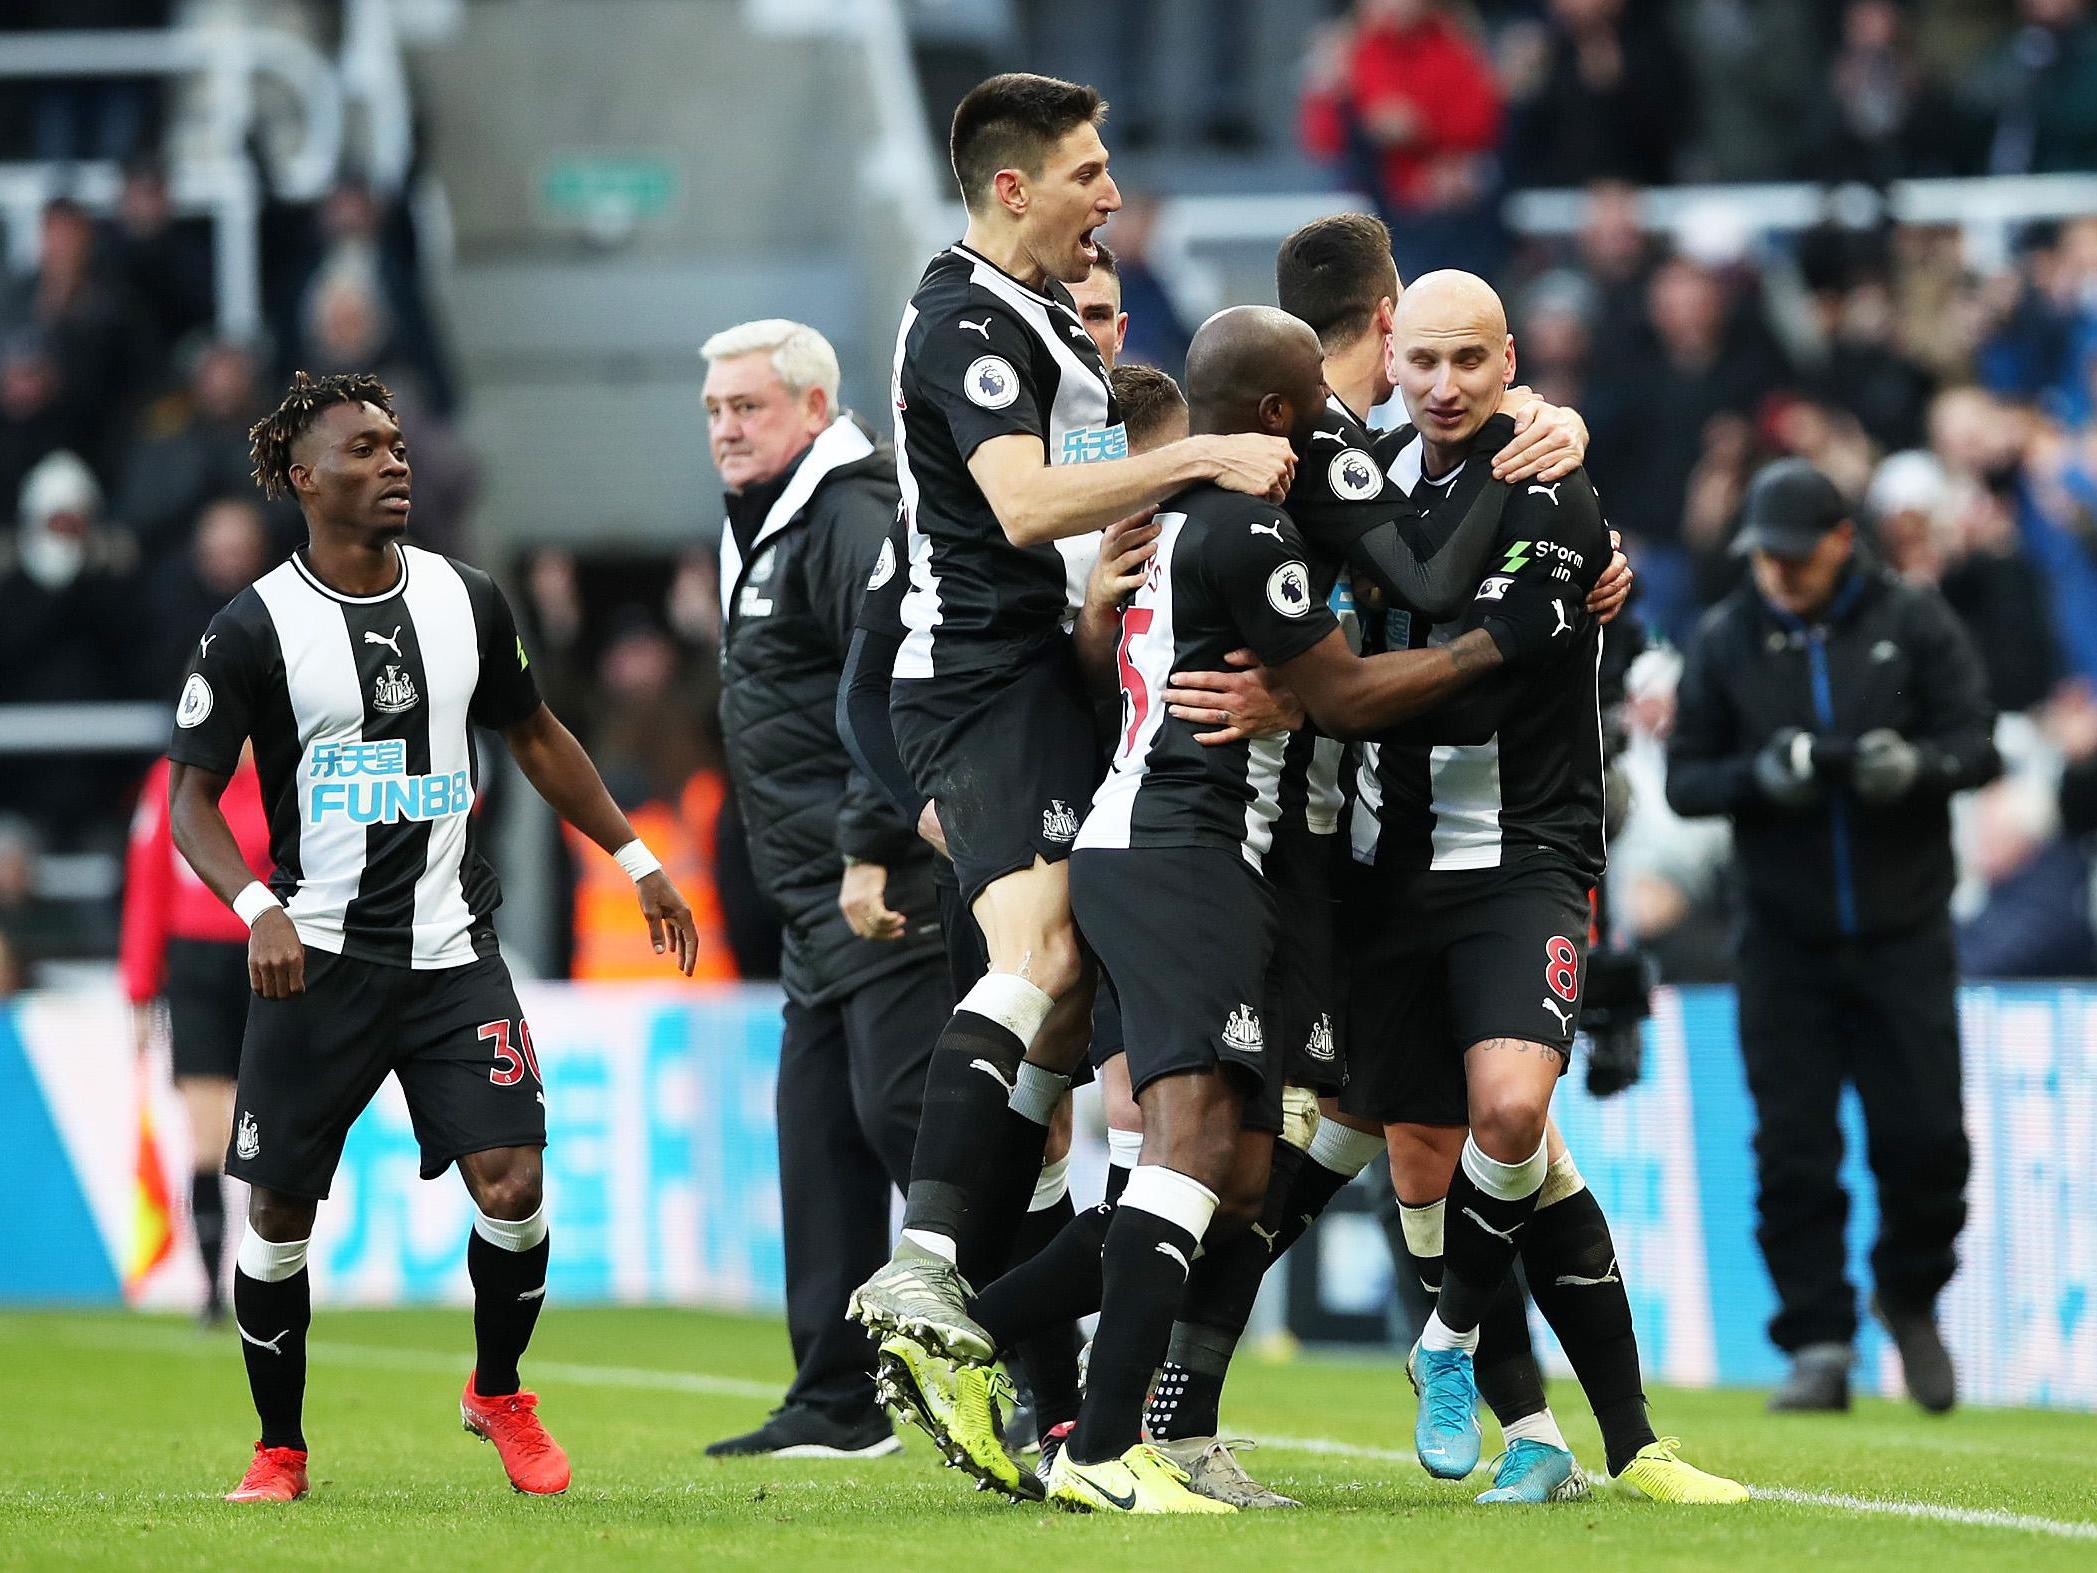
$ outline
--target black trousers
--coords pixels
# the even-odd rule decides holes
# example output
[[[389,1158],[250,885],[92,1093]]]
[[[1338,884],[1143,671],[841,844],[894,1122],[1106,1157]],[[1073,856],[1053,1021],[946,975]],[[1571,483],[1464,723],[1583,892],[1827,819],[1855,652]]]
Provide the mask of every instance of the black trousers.
[[[1743,933],[1737,972],[1741,1046],[1757,1112],[1758,1240],[1781,1303],[1769,1334],[1781,1350],[1852,1340],[1858,1323],[1856,1295],[1846,1276],[1844,1233],[1850,1204],[1836,1177],[1844,1149],[1836,1115],[1844,1083],[1855,1086],[1865,1117],[1868,1161],[1876,1183],[1881,1224],[1870,1261],[1877,1291],[1888,1305],[1930,1307],[1955,1270],[1955,1241],[1965,1222],[1969,1148],[1963,1126],[1954,944],[1948,919],[1894,938],[1808,946],[1751,917]]]
[[[776,1095],[789,1336],[797,1370],[786,1400],[848,1415],[873,1409],[873,1346],[864,1329],[846,1319],[847,1296],[886,1260],[890,1247],[891,1189],[908,1187],[930,1053],[954,1005],[943,959],[932,953],[919,963],[880,976],[838,1001],[815,1008],[787,1002]]]

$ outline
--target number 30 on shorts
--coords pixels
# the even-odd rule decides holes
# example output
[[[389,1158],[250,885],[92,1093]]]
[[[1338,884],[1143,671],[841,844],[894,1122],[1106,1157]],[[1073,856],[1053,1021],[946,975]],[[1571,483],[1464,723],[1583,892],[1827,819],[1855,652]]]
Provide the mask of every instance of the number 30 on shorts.
[[[1545,976],[1547,987],[1562,1000],[1570,1003],[1576,1000],[1578,979],[1578,952],[1572,942],[1564,936],[1554,936],[1546,942],[1547,965]]]
[[[506,1087],[517,1084],[528,1069],[535,1082],[543,1083],[527,1023],[520,1017],[516,1024],[516,1043],[513,1048],[510,1021],[498,1020],[481,1025],[476,1034],[481,1041],[492,1041],[494,1063],[489,1070],[489,1079],[495,1086]]]

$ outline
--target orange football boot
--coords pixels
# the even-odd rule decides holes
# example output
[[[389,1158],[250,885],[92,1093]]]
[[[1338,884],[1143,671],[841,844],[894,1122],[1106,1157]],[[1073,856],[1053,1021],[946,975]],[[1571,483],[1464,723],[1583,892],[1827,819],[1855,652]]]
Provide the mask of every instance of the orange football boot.
[[[471,1375],[461,1397],[461,1416],[465,1429],[495,1446],[513,1488],[528,1494],[560,1494],[568,1488],[571,1476],[567,1454],[546,1430],[536,1413],[538,1395],[527,1392],[485,1398],[477,1392]]]
[[[308,1495],[307,1451],[285,1447],[267,1448],[257,1441],[251,1462],[239,1485],[224,1497],[228,1502],[290,1502]]]

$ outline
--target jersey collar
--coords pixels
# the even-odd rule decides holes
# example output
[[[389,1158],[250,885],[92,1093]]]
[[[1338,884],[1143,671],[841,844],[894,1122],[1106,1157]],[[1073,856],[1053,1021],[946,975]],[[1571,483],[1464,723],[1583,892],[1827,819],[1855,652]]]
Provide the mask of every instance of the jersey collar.
[[[306,584],[328,598],[344,604],[376,604],[389,600],[402,593],[407,586],[410,569],[410,555],[400,542],[394,542],[392,547],[400,570],[395,583],[386,590],[368,596],[355,596],[335,589],[322,580],[306,561],[306,548],[302,546],[296,549],[289,560],[293,568]]]

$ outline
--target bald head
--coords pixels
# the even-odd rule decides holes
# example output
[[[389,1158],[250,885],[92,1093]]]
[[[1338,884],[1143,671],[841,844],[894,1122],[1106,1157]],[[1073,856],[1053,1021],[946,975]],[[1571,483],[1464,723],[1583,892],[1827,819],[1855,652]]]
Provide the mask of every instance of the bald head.
[[[1399,299],[1389,342],[1389,377],[1404,397],[1409,417],[1430,444],[1456,447],[1468,441],[1498,408],[1503,391],[1513,380],[1515,356],[1503,305],[1491,287],[1477,275],[1453,270],[1440,270],[1417,277]]]
[[[1324,402],[1322,351],[1316,334],[1301,320],[1275,308],[1251,305],[1228,308],[1207,320],[1195,334],[1186,359],[1186,389],[1193,431],[1200,433],[1262,433],[1306,440]]]
[[[1504,308],[1499,296],[1483,278],[1465,271],[1444,269],[1418,276],[1399,298],[1394,316],[1394,334],[1409,331],[1438,334],[1476,332],[1497,340],[1508,333]]]

